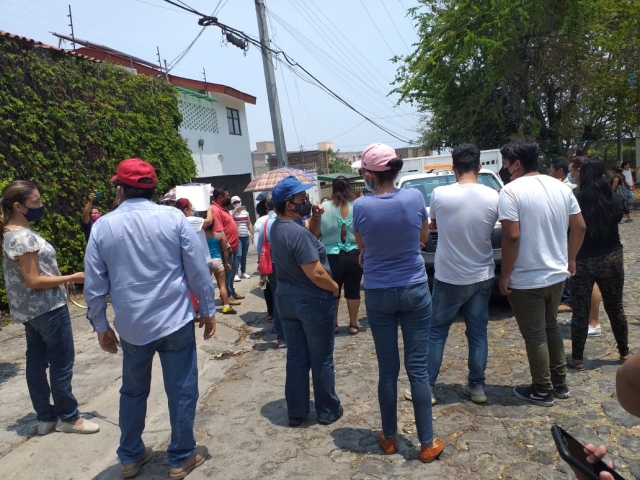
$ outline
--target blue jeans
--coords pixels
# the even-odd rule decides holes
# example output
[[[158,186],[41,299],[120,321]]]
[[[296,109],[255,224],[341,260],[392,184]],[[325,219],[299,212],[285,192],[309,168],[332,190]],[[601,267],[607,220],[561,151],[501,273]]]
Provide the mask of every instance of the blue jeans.
[[[117,453],[122,465],[133,464],[143,456],[145,447],[141,437],[145,427],[145,420],[152,373],[152,364],[155,353],[159,353],[168,403],[171,428],[171,440],[167,450],[170,467],[174,468],[183,465],[195,449],[196,444],[193,430],[196,406],[199,394],[198,385],[197,359],[194,324],[190,322],[178,330],[164,337],[145,345],[133,345],[120,338],[123,355],[123,372],[120,402],[119,420],[121,432],[120,444]]]
[[[71,382],[75,355],[71,322],[68,307],[65,305],[34,318],[24,323],[26,338],[26,380],[33,407],[39,421],[54,421],[58,418],[63,421],[72,422],[79,418],[77,401],[72,392]],[[47,366],[49,370],[51,386],[47,379]],[[49,403],[52,396],[53,406]]]
[[[428,361],[429,376],[431,388],[435,385],[442,363],[445,345],[449,331],[457,313],[461,310],[464,317],[469,348],[468,363],[468,383],[470,387],[485,386],[485,372],[488,356],[488,344],[487,329],[489,318],[489,311],[488,307],[494,278],[469,285],[453,285],[434,279],[433,296],[433,316],[428,344],[429,348]]]
[[[272,274],[268,275],[268,281],[272,290],[272,294],[274,299],[273,304],[273,315],[275,328],[278,340],[284,340],[285,338],[281,320],[275,300],[277,293],[277,280],[275,268],[274,264]]]
[[[400,367],[398,340],[398,325],[401,328],[404,342],[405,367],[410,381],[418,437],[421,444],[431,444],[433,437],[431,395],[427,365],[428,341],[431,319],[431,298],[427,282],[405,286],[380,289],[365,289],[365,302],[368,320],[374,340],[379,368],[378,398],[380,407],[384,435],[389,438],[395,436],[397,431],[397,383]]]
[[[339,417],[340,401],[335,391],[335,377],[333,356],[334,344],[334,333],[333,328],[336,302],[334,298],[292,297],[286,296],[279,292],[275,297],[275,304],[281,320],[287,345],[287,353],[285,394],[289,416],[301,418],[308,416],[310,408],[309,369],[312,373],[313,387],[316,413],[319,422],[331,423]]]
[[[229,254],[229,263],[231,266],[231,271],[225,271],[225,280],[228,296],[235,296],[236,293],[234,287],[234,277],[238,269],[238,251],[230,251]]]
[[[238,272],[238,268],[236,268],[235,272],[245,274],[246,272],[246,264],[250,241],[250,237],[248,236],[244,237],[240,236],[239,238],[238,255],[238,260],[239,268],[240,272]]]

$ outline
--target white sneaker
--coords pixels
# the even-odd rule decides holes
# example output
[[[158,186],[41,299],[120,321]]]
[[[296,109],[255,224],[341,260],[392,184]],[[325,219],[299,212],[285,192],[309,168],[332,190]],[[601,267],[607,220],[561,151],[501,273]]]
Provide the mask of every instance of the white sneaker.
[[[97,433],[100,429],[99,425],[90,421],[84,418],[83,421],[80,425],[76,425],[68,422],[64,422],[59,419],[55,429],[59,432],[68,433],[90,434]]]
[[[593,337],[597,337],[601,336],[601,326],[599,325],[595,327],[593,327],[589,326],[588,331],[588,336]]]
[[[45,422],[41,422],[39,423],[37,431],[38,435],[46,435],[50,433],[55,430],[57,424],[57,420],[52,420],[54,421]]]
[[[237,275],[235,275],[234,280],[234,282],[240,282],[241,280],[241,278]]]
[[[252,277],[246,273],[245,273],[241,275],[241,278],[244,279],[249,279]]]
[[[572,321],[572,317],[570,317],[566,320],[566,324],[571,325]]]
[[[474,386],[476,387],[470,387],[467,383],[461,388],[464,394],[471,397],[471,400],[475,403],[481,404],[487,402],[487,398],[482,385]]]

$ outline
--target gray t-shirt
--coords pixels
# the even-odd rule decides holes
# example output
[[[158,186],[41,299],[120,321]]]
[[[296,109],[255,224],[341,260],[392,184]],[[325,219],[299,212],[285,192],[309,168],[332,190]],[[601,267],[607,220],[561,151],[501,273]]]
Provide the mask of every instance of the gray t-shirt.
[[[10,312],[14,322],[23,323],[67,304],[66,292],[62,285],[54,288],[33,290],[27,287],[17,258],[29,252],[38,252],[38,258],[40,275],[53,277],[61,275],[58,267],[55,249],[35,231],[28,229],[21,229],[9,230],[5,229],[2,246],[4,278]]]
[[[323,299],[331,296],[331,292],[317,287],[305,274],[301,266],[318,260],[331,276],[331,271],[328,261],[325,246],[313,236],[311,232],[299,224],[293,221],[283,221],[276,219],[270,230],[271,252],[272,260],[275,266],[277,281],[277,293],[289,296],[310,296]]]

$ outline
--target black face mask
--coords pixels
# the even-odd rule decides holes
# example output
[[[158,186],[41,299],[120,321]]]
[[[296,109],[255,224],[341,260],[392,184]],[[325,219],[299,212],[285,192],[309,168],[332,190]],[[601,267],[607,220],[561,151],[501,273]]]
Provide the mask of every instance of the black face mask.
[[[223,205],[225,207],[227,207],[231,205],[231,200],[230,198],[226,198]]]
[[[303,217],[309,216],[311,214],[313,205],[312,204],[309,200],[305,200],[305,202],[303,203],[298,203],[292,202],[295,206],[295,210],[297,214]]]
[[[502,167],[499,172],[499,175],[504,185],[508,184],[511,180],[511,175],[508,168],[504,167]]]

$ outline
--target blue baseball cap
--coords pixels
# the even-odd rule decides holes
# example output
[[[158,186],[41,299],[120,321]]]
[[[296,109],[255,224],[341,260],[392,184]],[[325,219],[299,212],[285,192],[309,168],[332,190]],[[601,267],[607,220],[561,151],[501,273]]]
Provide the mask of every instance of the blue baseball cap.
[[[303,184],[299,179],[294,176],[289,176],[279,181],[273,189],[272,192],[272,200],[274,204],[280,204],[285,202],[286,200],[299,193],[308,190],[316,185],[312,183],[308,184]]]

